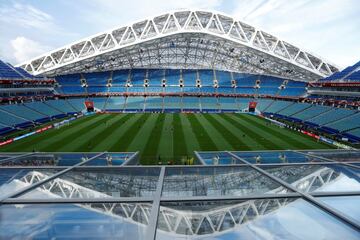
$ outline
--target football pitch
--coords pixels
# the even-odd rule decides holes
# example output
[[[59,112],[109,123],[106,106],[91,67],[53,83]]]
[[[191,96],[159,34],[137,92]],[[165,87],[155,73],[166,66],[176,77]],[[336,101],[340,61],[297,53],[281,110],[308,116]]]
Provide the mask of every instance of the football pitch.
[[[0,147],[0,151],[21,152],[41,151],[46,152],[99,152],[106,151],[113,152],[140,151],[140,164],[157,164],[161,162],[176,161],[173,163],[179,163],[182,158],[193,157],[193,151],[210,151],[235,150],[244,151],[248,150],[325,149],[331,148],[331,146],[317,141],[307,136],[297,132],[270,124],[266,119],[246,114],[193,114],[179,113],[175,114],[167,113],[126,113],[122,114],[96,114],[84,117],[58,129],[53,129],[15,142],[9,145]]]

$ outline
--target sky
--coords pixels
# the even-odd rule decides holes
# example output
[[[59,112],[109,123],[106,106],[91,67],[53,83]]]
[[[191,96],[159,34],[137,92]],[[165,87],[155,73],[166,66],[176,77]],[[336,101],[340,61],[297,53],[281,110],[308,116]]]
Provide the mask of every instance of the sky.
[[[220,11],[232,16],[238,20],[244,21],[299,47],[322,57],[342,68],[352,65],[360,60],[360,0],[207,0],[99,0],[0,0],[0,58],[14,65],[23,62],[46,52],[94,34],[152,16],[171,10],[194,8]]]

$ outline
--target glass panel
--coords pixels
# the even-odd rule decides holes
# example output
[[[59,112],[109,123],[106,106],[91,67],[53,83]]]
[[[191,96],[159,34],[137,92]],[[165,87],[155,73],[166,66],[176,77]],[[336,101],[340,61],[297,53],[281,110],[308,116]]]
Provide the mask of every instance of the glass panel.
[[[11,160],[12,161],[7,161],[0,163],[1,166],[71,166],[79,163],[89,158],[96,156],[99,153],[40,153],[32,155],[26,156]]]
[[[0,168],[0,198],[16,192],[21,189],[39,181],[43,180],[56,173],[61,170],[47,169],[8,169]],[[1,216],[0,219],[1,221]]]
[[[233,201],[208,201],[176,202],[162,203],[157,224],[157,230],[156,239],[250,239],[292,239],[297,240],[302,239],[306,240],[311,239],[359,239],[360,233],[323,211],[314,206],[302,199],[265,199],[263,200]]]
[[[199,154],[203,159],[207,166],[208,165],[220,165],[239,164],[244,164],[244,162],[233,157],[229,154],[225,152],[199,152]]]
[[[243,159],[253,164],[262,164],[283,163],[292,163],[313,162],[317,162],[322,161],[322,160],[312,157],[307,156],[299,153],[288,151],[271,151],[267,152],[263,151],[265,152],[231,152]]]
[[[252,194],[263,194],[286,193],[288,191],[274,181],[249,167],[219,167],[203,167],[181,168],[167,168],[164,182],[162,195],[165,196],[244,196]]]
[[[97,239],[146,239],[145,233],[147,232],[148,221],[152,205],[149,203],[113,203],[104,203],[102,204],[33,204],[11,205],[2,205],[0,208],[0,214],[1,218],[0,225],[0,239]]]
[[[86,166],[117,166],[121,165],[131,157],[135,154],[133,153],[108,153],[103,155],[102,155],[99,157],[92,160],[83,165]]]
[[[22,198],[99,198],[122,197],[151,197],[156,190],[160,168],[148,168],[144,167],[140,168],[123,168],[109,169],[108,168],[86,169],[74,169],[22,196]]]
[[[359,224],[360,224],[360,196],[338,196],[334,197],[319,197],[320,200],[334,208],[351,218]]]
[[[336,151],[309,151],[306,153],[323,157],[336,161],[344,162],[355,161],[353,162],[359,161],[360,163],[360,152],[358,151],[350,151],[338,150]]]
[[[348,191],[360,191],[360,170],[355,168],[347,167],[337,164],[328,164],[324,165],[308,165],[286,166],[262,166],[260,167],[277,177],[292,185],[301,191],[308,192],[325,192]]]

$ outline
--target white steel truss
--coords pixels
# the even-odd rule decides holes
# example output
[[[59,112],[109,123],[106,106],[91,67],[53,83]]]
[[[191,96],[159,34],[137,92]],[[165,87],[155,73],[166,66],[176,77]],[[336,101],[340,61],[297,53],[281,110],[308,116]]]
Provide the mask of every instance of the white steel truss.
[[[135,68],[202,68],[274,75],[291,79],[308,81],[318,79],[330,75],[339,70],[336,66],[321,58],[259,29],[222,13],[199,10],[174,11],[136,22],[132,24],[97,34],[55,50],[18,65],[34,75],[41,74],[51,76],[61,74]]]
[[[211,205],[207,206],[207,201],[203,201],[189,205],[183,205],[183,202],[175,203],[171,202],[160,207],[158,219],[158,229],[168,234],[179,235],[190,235],[219,234],[255,220],[260,217],[275,211],[291,203],[296,199],[285,198],[273,199],[264,199],[237,201],[221,201],[216,205]],[[292,184],[300,190],[304,192],[311,192],[319,189],[339,179],[342,176],[331,168],[318,166],[315,170],[310,166],[302,166],[302,167],[284,171],[280,169],[275,169],[272,174],[279,175],[290,176],[290,171],[292,176]],[[148,225],[151,208],[151,203],[85,203],[76,205],[114,217],[123,219],[131,223],[144,225]],[[36,190],[51,198],[110,198],[113,196],[100,192],[91,189],[61,178],[57,178],[41,186]],[[26,185],[31,185],[49,177],[46,173],[35,171],[31,171],[18,180],[14,180]],[[240,184],[245,180],[230,172],[229,179],[234,179],[224,183],[229,185]],[[273,194],[286,193],[283,187],[277,187],[267,192],[267,194]],[[115,177],[107,180],[112,183],[120,181]],[[75,174],[71,176],[77,180],[79,176]],[[253,181],[258,181],[257,175],[254,175]]]

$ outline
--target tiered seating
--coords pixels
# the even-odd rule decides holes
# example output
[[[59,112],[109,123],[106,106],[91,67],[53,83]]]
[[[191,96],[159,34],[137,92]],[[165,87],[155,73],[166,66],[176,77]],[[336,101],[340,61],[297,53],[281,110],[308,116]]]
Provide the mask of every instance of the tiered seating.
[[[127,88],[123,86],[117,85],[111,85],[113,86],[109,88],[109,92],[112,93],[116,92],[121,93],[126,92],[127,90]]]
[[[235,88],[229,87],[219,87],[217,90],[218,93],[227,94],[234,94],[235,92]]]
[[[276,113],[286,116],[290,116],[296,113],[306,109],[307,108],[311,106],[311,105],[304,103],[294,103],[288,107]]]
[[[125,86],[127,80],[129,76],[129,70],[116,70],[118,71],[113,71],[112,80],[112,85],[115,86]]]
[[[291,96],[295,97],[304,95],[306,92],[305,88],[295,87],[285,87],[287,88],[283,89],[279,92],[279,96]]]
[[[360,138],[360,128],[356,128],[356,129],[351,130],[347,132],[347,133]]]
[[[276,113],[281,110],[291,105],[292,103],[293,105],[293,102],[287,101],[274,101],[268,108],[263,111],[265,111],[271,113]]]
[[[25,122],[26,122],[26,120],[9,114],[5,112],[1,111],[0,112],[0,120],[1,124],[8,126],[14,126],[19,125]],[[0,108],[1,109],[2,109],[2,105]],[[0,127],[3,128],[3,126]]]
[[[216,71],[216,78],[218,81],[219,87],[229,87],[233,86],[231,84],[231,74],[230,72],[222,71]]]
[[[187,87],[194,87],[196,86],[197,72],[196,70],[183,70],[182,73],[183,78],[184,82],[184,86]]]
[[[87,90],[88,93],[94,93],[103,92],[107,92],[108,88],[107,89],[106,85],[110,76],[110,72],[97,72],[95,73],[88,73],[84,74],[84,76],[88,85]]]
[[[71,74],[69,75],[65,75],[56,77],[56,79],[61,86],[60,90],[65,94],[84,94],[85,92],[84,88],[81,86],[80,81],[80,74]]]
[[[253,100],[254,99],[244,98],[237,98],[238,108],[240,110],[246,110],[248,108],[249,102]]]
[[[330,110],[331,108],[332,107],[317,105],[312,105],[311,107],[293,115],[292,117],[297,118],[303,120],[307,120],[317,116],[325,112]]]
[[[257,100],[253,100],[257,102],[257,109],[261,112],[262,112],[275,100],[267,99],[255,99]]]
[[[139,111],[143,111],[144,109],[144,97],[127,97],[126,102],[126,110]]]
[[[329,127],[335,129],[339,131],[344,131],[355,128],[360,127],[360,113],[358,113],[338,121],[326,125],[326,127]]]
[[[199,74],[199,77],[201,81],[201,85],[204,86],[213,86],[214,84],[214,80],[213,71],[211,70],[198,70]]]
[[[245,87],[254,87],[258,78],[258,77],[259,76],[255,75],[240,73],[233,73],[234,79],[235,80],[238,87],[240,86]]]
[[[182,97],[164,97],[164,109],[182,109]]]
[[[236,100],[236,98],[230,98],[220,97],[219,99],[220,109],[225,110],[238,110],[238,106]]]
[[[335,73],[332,75],[328,77],[321,80],[319,81],[336,81],[344,79],[345,80],[350,80],[347,76],[354,71],[359,67],[360,67],[360,60],[359,62],[355,64],[344,69],[343,71]]]
[[[125,108],[125,97],[110,97],[107,102],[105,107],[107,111],[108,110],[121,111]]]
[[[352,81],[360,81],[360,70],[357,71],[353,73],[347,77],[345,78]]]
[[[146,71],[142,69],[133,69],[131,72],[131,82],[133,85],[134,86],[143,86],[144,84],[144,82]]]
[[[94,98],[90,100],[94,102],[94,107],[100,109],[104,109],[105,107],[106,101],[107,103],[107,98],[101,97],[102,98],[96,97],[98,98]]]
[[[279,88],[282,83],[285,80],[269,76],[261,76],[260,79],[260,89],[256,90],[258,91],[258,94],[269,95],[275,95],[279,92]]]
[[[68,103],[66,100],[58,99],[60,100],[50,100],[46,101],[46,103],[54,108],[59,110],[63,112],[64,113],[73,113],[75,112],[74,108],[70,105]]]
[[[161,97],[147,97],[145,101],[146,102],[145,105],[145,109],[150,110],[162,110],[163,108],[163,98]]]
[[[141,93],[145,92],[145,87],[141,86],[137,85],[139,86],[135,86],[129,87],[127,88],[127,92],[132,93]]]
[[[144,88],[145,92],[154,93],[159,93],[163,92],[163,87],[159,86],[159,85],[155,87],[154,85],[149,86],[151,87],[146,87]],[[178,86],[177,88],[179,88]]]
[[[180,74],[180,70],[176,69],[167,69],[165,74],[167,86],[179,86]]]
[[[199,110],[199,101],[198,97],[184,97],[183,100],[183,109],[194,110]]]
[[[86,100],[79,98],[81,99],[69,99],[67,100],[70,105],[72,106],[79,112],[85,109],[84,101]]]
[[[164,70],[160,69],[149,69],[148,72],[149,86],[155,86],[159,87],[162,86],[162,81],[164,78]]]
[[[166,92],[169,93],[173,93],[182,92],[182,88],[181,88],[177,86],[169,86],[163,89],[165,93]]]
[[[205,93],[216,93],[217,91],[217,89],[212,86],[201,86],[203,87],[199,88],[200,92]]]
[[[31,109],[35,110],[35,111],[50,117],[60,115],[61,115],[65,114],[47,105],[42,102],[38,102],[39,101],[35,102],[31,102],[23,104]]]
[[[324,125],[338,120],[351,115],[354,114],[354,111],[346,109],[338,108],[336,108],[331,111],[327,112],[312,119],[311,118],[311,122],[312,122],[319,125]]]
[[[218,98],[212,97],[202,97],[200,98],[201,108],[203,110],[215,110],[219,109],[219,105],[217,99]]]
[[[40,119],[48,118],[48,116],[44,114],[39,113],[21,104],[15,104],[13,105],[4,105],[0,106],[0,108],[13,114],[25,119],[27,119],[22,122],[26,122],[26,120],[31,121],[40,121]]]
[[[251,94],[252,95],[256,93],[255,88],[253,87],[238,87],[235,89],[235,93],[238,94],[249,94],[249,95]]]
[[[21,75],[16,71],[8,65],[0,60],[0,78],[7,79],[21,79],[24,77]]]

